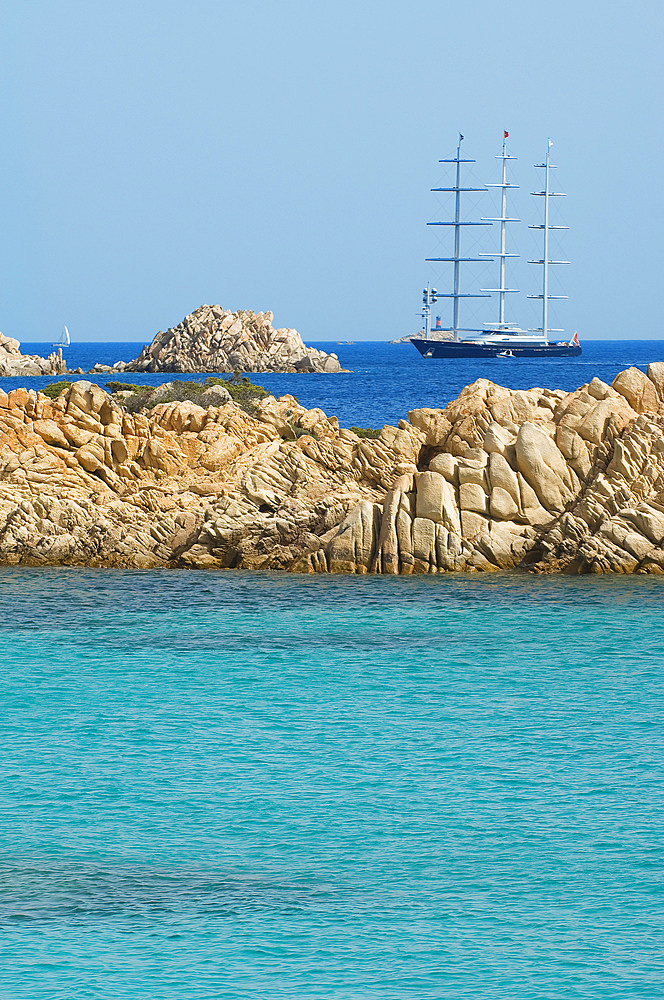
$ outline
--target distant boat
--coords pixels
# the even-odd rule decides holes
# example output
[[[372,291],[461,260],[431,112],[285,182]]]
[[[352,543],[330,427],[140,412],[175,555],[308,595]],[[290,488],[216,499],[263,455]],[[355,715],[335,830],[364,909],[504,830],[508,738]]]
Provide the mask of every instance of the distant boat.
[[[456,165],[455,182],[452,186],[431,189],[438,192],[452,192],[455,196],[454,220],[428,223],[437,226],[446,226],[454,228],[454,252],[452,256],[428,258],[436,262],[451,262],[454,266],[452,291],[442,294],[428,284],[423,292],[424,337],[410,338],[413,344],[424,358],[519,357],[579,356],[582,352],[577,333],[570,341],[553,341],[549,335],[563,332],[549,326],[548,309],[550,300],[567,296],[549,294],[549,266],[569,263],[551,259],[549,253],[549,235],[552,230],[565,230],[565,226],[551,225],[549,218],[549,199],[563,195],[550,189],[550,171],[555,167],[550,161],[551,139],[548,143],[545,161],[535,166],[544,170],[544,190],[531,193],[544,199],[543,223],[529,227],[543,232],[543,258],[529,262],[543,267],[542,293],[528,297],[542,301],[542,326],[529,332],[505,320],[505,295],[516,290],[506,287],[506,258],[518,255],[506,252],[506,224],[517,221],[507,216],[506,191],[515,186],[507,181],[506,162],[514,158],[507,151],[508,132],[504,131],[502,152],[498,157],[502,162],[502,183],[487,185],[501,190],[501,213],[497,218],[468,221],[461,220],[461,193],[466,192],[484,192],[486,187],[466,187],[461,184],[461,164],[476,162],[460,156],[463,135],[460,134],[455,158],[439,161]],[[496,288],[482,290],[482,294],[460,292],[460,264],[467,262],[480,262],[496,257],[500,263],[500,285]],[[487,324],[483,330],[460,328],[460,303],[467,299],[489,297],[487,293],[499,293],[499,318],[497,323]],[[490,225],[500,223],[500,250],[475,256],[463,256],[461,249],[461,227]],[[431,307],[440,298],[450,298],[453,305],[453,320],[445,339],[431,337],[430,320]],[[479,337],[463,337],[468,333],[480,333]],[[437,321],[436,332],[441,327]]]
[[[70,335],[66,324],[63,328],[63,331],[58,341],[53,342],[52,346],[61,348],[70,346],[71,342]]]

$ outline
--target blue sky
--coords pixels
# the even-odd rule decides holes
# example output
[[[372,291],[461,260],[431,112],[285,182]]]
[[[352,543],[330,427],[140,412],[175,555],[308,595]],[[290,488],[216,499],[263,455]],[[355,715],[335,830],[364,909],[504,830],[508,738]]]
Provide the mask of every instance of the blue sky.
[[[0,14],[2,142],[0,330],[23,341],[49,341],[66,321],[77,340],[148,340],[203,302],[274,311],[276,325],[296,327],[306,340],[389,339],[416,331],[422,285],[430,279],[443,288],[449,275],[424,263],[442,246],[427,221],[446,215],[447,204],[428,190],[446,181],[437,159],[452,155],[461,129],[476,182],[496,181],[502,129],[509,129],[515,181],[521,185],[512,207],[525,224],[536,220],[534,164],[544,156],[547,135],[553,137],[558,184],[569,194],[559,212],[571,229],[561,240],[560,252],[574,263],[563,274],[568,299],[552,317],[582,338],[658,338],[662,213],[662,8],[656,3],[521,2],[346,2],[321,6],[296,0],[174,3],[169,0],[106,4],[61,0],[9,0]],[[537,318],[524,293],[508,303],[512,318],[528,326]],[[520,262],[512,274],[522,292],[537,291],[537,270]],[[513,246],[531,257],[533,234],[523,225],[513,228]],[[468,306],[473,324],[492,319],[497,306],[485,301]],[[467,204],[474,217],[494,214],[489,195]],[[468,284],[497,280],[488,268],[468,276]],[[499,234],[481,231],[488,250]]]

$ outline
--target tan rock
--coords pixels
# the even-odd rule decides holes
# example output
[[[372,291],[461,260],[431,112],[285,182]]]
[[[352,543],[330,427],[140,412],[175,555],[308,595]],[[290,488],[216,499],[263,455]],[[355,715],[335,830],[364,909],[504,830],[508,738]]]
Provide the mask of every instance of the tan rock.
[[[447,529],[460,535],[461,531],[459,510],[457,506],[455,491],[443,476],[436,472],[429,471],[420,473],[416,476],[416,518],[427,519],[434,523],[443,523]]]
[[[479,513],[485,513],[487,509],[487,496],[482,486],[476,483],[471,482],[469,483],[461,483],[459,489],[459,506],[462,511],[473,511]]]
[[[412,548],[414,564],[414,572],[419,573],[437,573],[438,562],[437,551],[437,526],[432,520],[417,516],[412,523]]]
[[[659,399],[656,388],[652,380],[637,368],[631,367],[617,375],[612,384],[612,388],[626,398],[632,409],[639,413],[648,412],[657,412],[659,408]]]
[[[510,431],[493,420],[489,425],[485,434],[483,445],[483,450],[488,454],[495,453],[505,456],[512,456],[514,452],[515,436]]]
[[[497,486],[491,490],[489,502],[489,511],[492,518],[503,520],[511,520],[518,519],[520,513],[518,504],[510,493],[501,487]]]
[[[561,453],[570,467],[580,479],[585,479],[592,467],[592,463],[589,449],[581,435],[568,426],[559,423],[556,430],[556,443]]]
[[[553,441],[535,425],[527,421],[522,424],[517,437],[515,446],[518,469],[537,495],[539,501],[546,510],[554,512],[562,512],[573,495],[573,484],[568,467],[562,454]]]
[[[0,333],[0,375],[4,377],[51,375],[63,374],[66,370],[66,363],[60,355],[54,352],[46,358],[35,355],[23,355],[20,350],[20,342],[13,338],[7,337]]]
[[[448,453],[442,452],[434,456],[429,463],[429,471],[435,472],[441,474],[447,481],[453,485],[458,485],[458,474],[459,460],[455,457]]]
[[[497,452],[493,452],[489,454],[488,471],[488,480],[492,491],[498,488],[508,493],[517,509],[520,504],[520,491],[517,473],[502,454]]]
[[[653,362],[648,365],[647,370],[647,376],[651,381],[655,387],[659,399],[664,401],[664,362]]]
[[[293,329],[275,330],[272,326],[272,312],[259,313],[243,310],[232,313],[219,307],[203,305],[187,316],[178,326],[157,334],[150,345],[146,346],[136,360],[123,365],[123,371],[225,372],[239,369],[243,371],[338,372],[342,369],[336,354],[328,354],[318,349],[306,347],[297,331]]]
[[[534,565],[539,572],[664,572],[664,408],[637,413],[623,393],[596,379],[572,393],[539,389],[515,392],[479,379],[443,410],[412,410],[413,421],[383,428],[378,439],[361,439],[318,409],[306,410],[292,397],[267,398],[249,415],[232,402],[202,407],[189,403],[159,403],[146,413],[130,414],[99,387],[82,380],[54,401],[20,388],[0,398],[0,560],[9,563],[270,568],[315,572],[432,573],[463,570],[490,571]],[[618,383],[636,405],[652,407],[654,398],[641,378],[631,374]],[[655,367],[647,381],[654,391],[659,373]]]
[[[597,377],[594,377],[588,385],[587,390],[588,394],[593,398],[601,401],[611,394],[611,387],[605,382]]]
[[[429,408],[422,408],[409,411],[408,416],[410,423],[424,433],[424,440],[427,445],[437,447],[443,447],[448,436],[452,426],[449,420],[442,411]]]
[[[361,501],[351,511],[341,524],[338,531],[330,541],[327,552],[330,573],[367,573],[374,557],[380,521],[379,506],[368,501]]]

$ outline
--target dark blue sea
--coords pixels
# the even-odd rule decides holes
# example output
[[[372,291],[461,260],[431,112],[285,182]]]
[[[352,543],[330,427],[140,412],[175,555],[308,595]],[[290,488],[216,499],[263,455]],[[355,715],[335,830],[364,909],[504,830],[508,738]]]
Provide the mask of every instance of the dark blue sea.
[[[221,572],[0,568],[0,997],[4,1000],[577,1000],[653,1000],[664,996],[664,629],[662,583],[658,578],[535,578],[523,575],[355,578]],[[260,377],[276,393],[289,391],[350,423],[379,425],[418,405],[441,405],[479,375],[512,385],[576,386],[596,373],[609,382],[619,369],[663,357],[662,344],[591,344],[579,361],[444,364],[423,361],[410,346],[350,345],[337,348],[354,375]],[[71,347],[72,364],[135,356],[136,344]]]
[[[412,345],[364,342],[348,345],[321,342],[314,346],[337,353],[344,368],[352,369],[349,374],[298,375],[282,374],[251,376],[275,395],[293,394],[307,407],[319,406],[329,415],[337,415],[342,426],[379,427],[386,423],[395,423],[411,409],[422,406],[439,407],[454,399],[463,387],[478,378],[486,378],[512,388],[544,387],[571,390],[597,376],[610,383],[618,372],[631,365],[645,369],[649,361],[664,360],[664,341],[588,341],[583,343],[583,353],[579,358],[519,359],[492,359],[424,360]],[[71,345],[66,351],[69,367],[91,368],[96,361],[107,364],[134,359],[144,345],[133,343],[88,343]],[[142,375],[129,373],[125,376],[106,375],[89,377],[103,386],[110,379],[157,385],[178,376],[168,374]],[[23,352],[46,355],[53,349],[50,344],[22,344]],[[22,379],[20,383],[39,388],[54,380],[50,378]],[[18,384],[17,379],[0,379],[0,387],[6,391]],[[180,376],[189,379],[206,378],[202,376]]]

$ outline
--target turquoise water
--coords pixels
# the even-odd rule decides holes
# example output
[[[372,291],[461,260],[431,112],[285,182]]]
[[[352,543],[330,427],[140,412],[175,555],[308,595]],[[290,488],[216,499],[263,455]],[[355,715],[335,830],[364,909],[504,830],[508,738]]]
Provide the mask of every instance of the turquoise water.
[[[0,996],[8,998],[413,998],[661,998],[664,988],[663,639],[661,581],[650,579],[482,577],[355,579],[220,573],[0,569],[1,752],[0,771]]]

